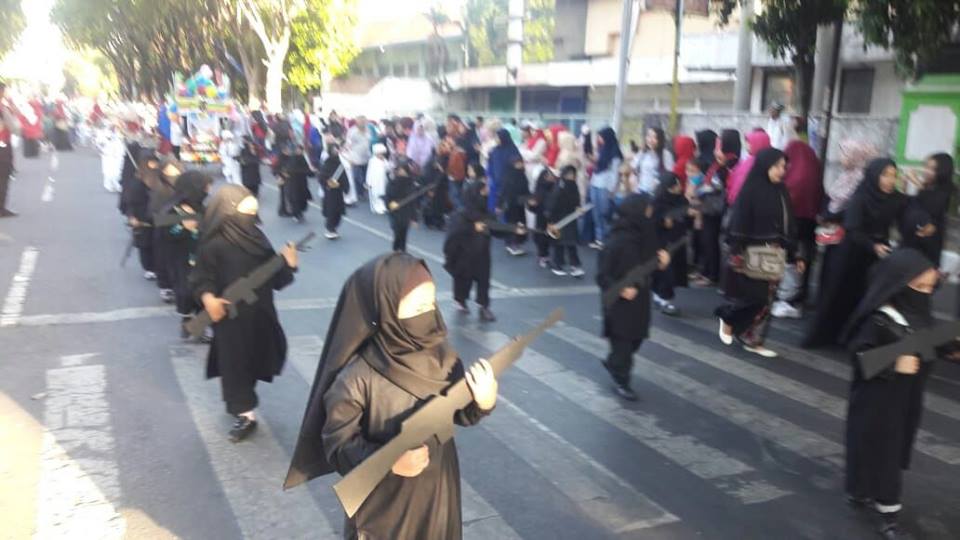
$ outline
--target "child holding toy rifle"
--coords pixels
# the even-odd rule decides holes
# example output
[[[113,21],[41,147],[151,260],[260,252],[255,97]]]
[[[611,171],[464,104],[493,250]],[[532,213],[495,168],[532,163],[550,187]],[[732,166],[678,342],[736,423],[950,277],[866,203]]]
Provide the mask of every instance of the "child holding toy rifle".
[[[577,185],[577,172],[575,167],[571,165],[565,167],[561,172],[561,177],[559,182],[548,197],[545,212],[546,221],[554,236],[552,243],[554,252],[551,271],[556,275],[562,276],[569,275],[576,278],[580,278],[584,275],[577,249],[579,238],[576,223],[569,224],[561,229],[557,230],[552,226],[568,215],[576,211],[580,203],[580,197]]]
[[[392,250],[398,252],[406,252],[407,234],[412,222],[417,220],[417,210],[420,200],[406,201],[403,206],[399,206],[403,200],[418,189],[411,160],[404,157],[399,160],[393,173],[387,184],[384,197],[390,214],[390,223],[394,236]],[[371,191],[371,199],[375,196]]]
[[[671,258],[667,251],[659,248],[656,231],[652,197],[645,193],[628,196],[615,210],[616,219],[603,249],[598,256],[598,267],[597,282],[603,292],[614,286],[635,268],[654,259],[658,261],[657,267],[661,270],[667,269]],[[612,305],[603,307],[603,333],[610,343],[610,354],[603,364],[613,379],[615,392],[622,398],[629,401],[639,400],[630,383],[630,374],[633,364],[633,356],[649,333],[651,314],[651,295],[649,278],[621,289],[619,297]]]
[[[538,263],[541,268],[546,268],[550,266],[550,251],[551,239],[546,233],[548,222],[546,214],[546,206],[551,193],[557,185],[559,179],[550,167],[544,167],[539,174],[532,197],[527,200],[527,207],[535,215],[535,226],[537,230],[533,235],[533,240],[537,250]]]

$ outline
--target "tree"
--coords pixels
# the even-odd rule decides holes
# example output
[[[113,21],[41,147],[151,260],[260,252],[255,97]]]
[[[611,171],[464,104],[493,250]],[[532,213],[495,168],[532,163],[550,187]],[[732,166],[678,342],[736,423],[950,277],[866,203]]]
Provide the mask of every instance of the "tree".
[[[309,2],[306,10],[293,20],[291,32],[291,45],[287,61],[287,76],[289,83],[305,95],[312,90],[321,89],[325,82],[347,71],[353,58],[360,52],[352,36],[356,23],[356,0],[327,0]]]
[[[21,0],[0,0],[0,26],[3,30],[0,34],[0,56],[12,49],[16,42],[25,25],[25,21],[21,6]]]
[[[446,42],[441,33],[441,28],[450,22],[450,17],[436,6],[432,6],[425,15],[432,27],[432,32],[427,45],[427,59],[426,74],[434,87],[445,95],[450,89],[446,76],[446,68],[449,57],[449,53]]]
[[[470,55],[469,62],[470,66],[478,66],[504,64],[506,60],[508,13],[508,0],[467,0],[465,8],[465,18],[467,23]],[[554,51],[553,38],[555,27],[555,0],[527,0],[524,19],[523,61],[532,63],[546,62],[552,59]]]
[[[960,22],[960,0],[859,0],[852,4],[852,11],[865,42],[892,49],[895,53],[898,67],[902,73],[908,76],[916,76],[923,65],[933,60],[953,39]]]
[[[810,108],[817,30],[819,26],[832,24],[843,19],[848,7],[848,0],[764,0],[762,13],[756,16],[752,23],[752,31],[765,42],[774,56],[792,62],[794,66],[794,79],[799,99],[799,112],[805,116]],[[745,0],[712,0],[715,8],[720,17],[721,25],[727,25],[731,14],[738,4],[742,5]]]

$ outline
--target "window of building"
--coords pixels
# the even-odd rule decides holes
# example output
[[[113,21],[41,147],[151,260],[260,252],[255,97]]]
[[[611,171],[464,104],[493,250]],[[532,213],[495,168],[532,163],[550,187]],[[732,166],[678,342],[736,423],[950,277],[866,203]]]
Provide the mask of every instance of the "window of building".
[[[789,108],[796,108],[796,97],[795,86],[791,72],[787,71],[765,71],[764,75],[762,101],[762,110],[765,111],[769,108],[770,104],[775,101],[784,105]]]
[[[866,114],[870,113],[873,86],[875,71],[871,68],[858,68],[854,69],[843,69],[841,77],[841,84],[839,94],[838,112],[845,113]]]
[[[421,77],[420,67],[419,63],[411,63],[407,65],[407,77]]]

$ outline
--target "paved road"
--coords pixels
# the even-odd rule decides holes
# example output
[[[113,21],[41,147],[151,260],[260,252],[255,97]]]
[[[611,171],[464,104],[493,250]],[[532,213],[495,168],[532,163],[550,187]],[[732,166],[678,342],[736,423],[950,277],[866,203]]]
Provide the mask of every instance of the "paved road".
[[[230,421],[223,409],[216,381],[203,380],[204,347],[180,342],[173,310],[160,302],[155,287],[141,278],[135,258],[123,269],[118,264],[127,237],[115,209],[116,197],[101,190],[98,160],[88,150],[61,155],[55,171],[48,158],[24,162],[11,194],[20,219],[0,221],[0,293],[4,299],[0,331],[0,516],[3,538],[335,538],[343,520],[327,477],[284,494],[280,489],[336,295],[345,277],[358,265],[389,248],[387,221],[360,209],[352,210],[338,242],[324,242],[303,256],[296,283],[278,296],[282,321],[292,344],[287,370],[272,385],[260,385],[262,429],[250,440],[234,446],[224,440]],[[848,371],[840,354],[813,355],[796,349],[800,324],[776,322],[771,345],[785,353],[779,360],[763,360],[719,344],[710,312],[720,299],[713,290],[683,290],[678,301],[683,318],[656,317],[653,338],[642,346],[633,381],[644,401],[628,405],[612,397],[600,359],[607,347],[598,337],[597,294],[590,282],[548,275],[529,258],[509,258],[498,248],[494,263],[496,324],[453,314],[447,291],[442,305],[455,345],[466,360],[486,354],[557,306],[566,307],[566,323],[538,341],[503,381],[497,412],[478,427],[457,433],[463,476],[464,535],[467,539],[719,538],[851,539],[872,537],[871,523],[842,504],[843,422]],[[960,538],[960,369],[943,365],[932,382],[914,468],[906,477],[904,521],[917,538]],[[275,218],[276,191],[266,186],[262,199],[265,227],[276,245],[322,223],[318,208],[311,208],[306,226]],[[410,236],[414,252],[426,258],[437,275],[441,292],[452,285],[438,264],[442,235],[417,229]]]

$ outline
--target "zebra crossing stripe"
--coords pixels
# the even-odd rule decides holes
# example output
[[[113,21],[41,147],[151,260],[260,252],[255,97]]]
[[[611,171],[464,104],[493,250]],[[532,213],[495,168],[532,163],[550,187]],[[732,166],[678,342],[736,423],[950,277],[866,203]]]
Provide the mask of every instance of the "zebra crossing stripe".
[[[840,444],[742,401],[714,389],[687,376],[667,368],[641,355],[635,355],[634,377],[640,377],[708,412],[717,415],[751,433],[781,446],[807,459],[820,460],[838,467],[843,465],[843,448]],[[608,346],[605,340],[573,326],[559,324],[547,331],[550,335],[575,347],[596,358],[603,359]]]
[[[810,407],[836,419],[846,420],[846,402],[842,399],[769,370],[754,365],[731,356],[717,349],[704,346],[685,338],[654,328],[650,328],[650,341],[705,364]],[[915,446],[918,451],[950,465],[960,464],[960,448],[921,428],[918,432]]]
[[[258,419],[258,431],[240,444],[229,443],[226,434],[231,419],[224,412],[218,381],[204,379],[203,369],[207,348],[194,346],[171,346],[170,355],[176,377],[182,390],[192,418],[210,459],[211,464],[226,497],[243,537],[249,539],[265,540],[298,538],[333,539],[340,537],[306,489],[283,492],[281,486],[289,461],[288,453],[278,443],[262,417]]]
[[[761,480],[751,478],[757,474],[753,468],[717,449],[704,444],[691,436],[674,434],[660,427],[656,416],[635,410],[628,410],[596,382],[566,369],[558,362],[528,347],[516,367],[532,376],[572,402],[631,436],[671,461],[745,504],[763,503],[783,497],[791,493]],[[460,334],[490,350],[495,350],[507,342],[509,337],[499,332],[459,329]]]
[[[464,540],[487,540],[493,538],[507,540],[519,540],[519,534],[507,524],[494,508],[467,482],[461,478],[461,495],[463,534]],[[288,361],[308,386],[312,385],[324,341],[315,335],[302,335],[288,337],[289,348]]]

